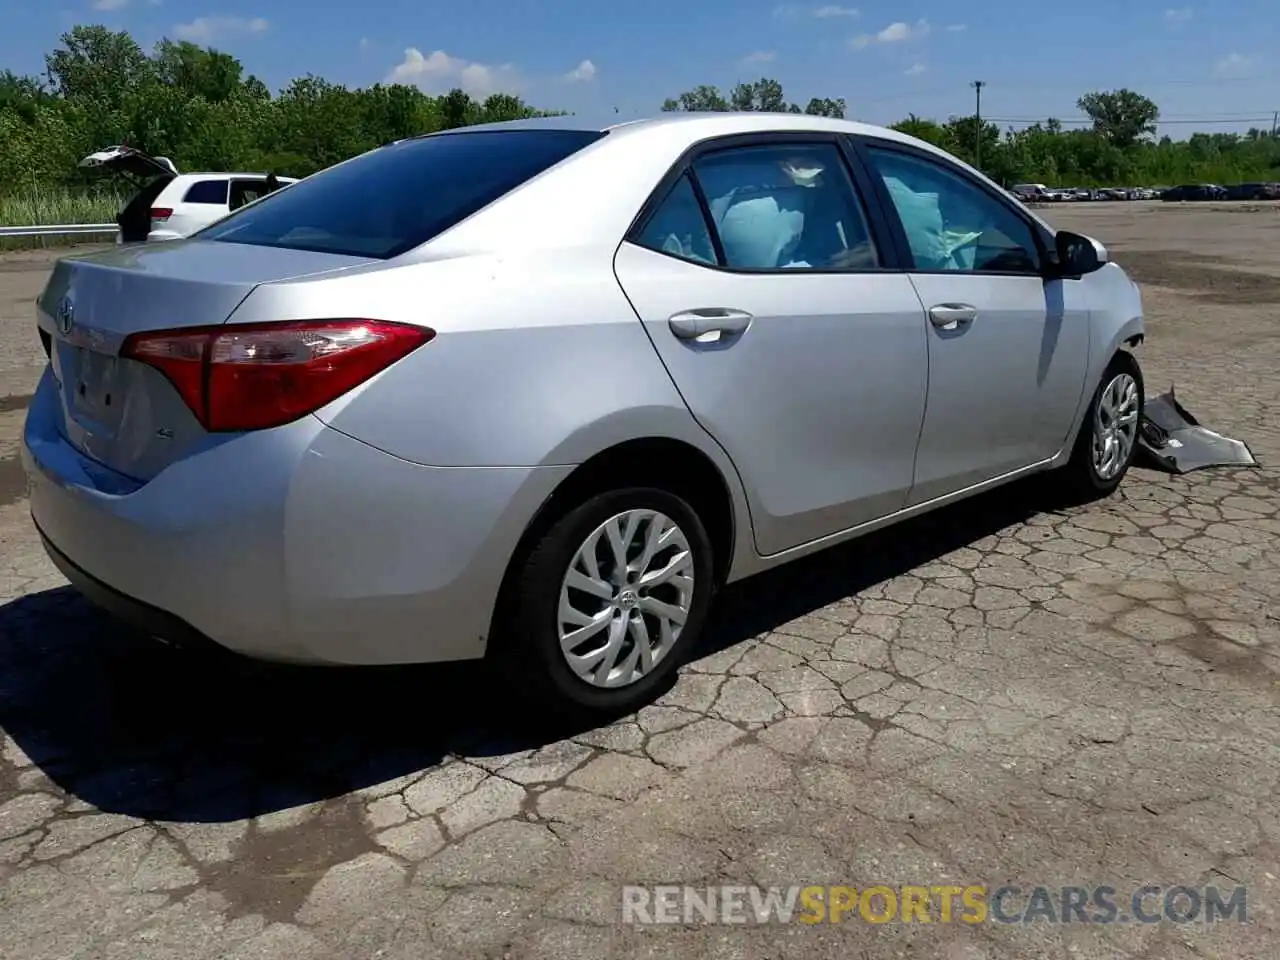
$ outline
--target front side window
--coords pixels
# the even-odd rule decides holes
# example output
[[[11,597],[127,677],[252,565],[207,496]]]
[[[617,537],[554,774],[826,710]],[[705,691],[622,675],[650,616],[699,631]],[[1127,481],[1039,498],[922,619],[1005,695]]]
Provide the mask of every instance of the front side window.
[[[948,171],[942,163],[926,160],[899,151],[870,147],[867,151],[873,168],[885,185],[903,227],[918,271],[1021,273],[1040,274],[1041,266],[1039,251],[1031,226],[1011,209],[959,173]]]
[[[398,142],[363,154],[264,197],[261,202],[240,209],[193,236],[203,240],[287,248],[387,259],[427,242],[529,180],[606,135],[601,132],[545,129],[487,130],[479,129]]]
[[[725,149],[701,155],[691,166],[706,198],[712,223],[722,245],[726,267],[751,270],[848,270],[877,268],[879,259],[863,210],[838,148],[830,143],[782,143]]]

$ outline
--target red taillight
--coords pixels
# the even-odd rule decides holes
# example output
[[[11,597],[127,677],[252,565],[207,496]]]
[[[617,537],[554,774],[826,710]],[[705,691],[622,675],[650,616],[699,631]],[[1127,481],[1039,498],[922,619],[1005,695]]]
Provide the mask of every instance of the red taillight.
[[[173,215],[173,208],[151,208],[150,213],[151,220],[156,221],[166,221]]]
[[[131,335],[124,343],[120,355],[149,365],[165,374],[200,421],[209,431],[239,431],[268,428],[291,422],[331,402],[433,338],[434,331],[422,327],[368,320],[330,320],[254,325],[234,325]]]

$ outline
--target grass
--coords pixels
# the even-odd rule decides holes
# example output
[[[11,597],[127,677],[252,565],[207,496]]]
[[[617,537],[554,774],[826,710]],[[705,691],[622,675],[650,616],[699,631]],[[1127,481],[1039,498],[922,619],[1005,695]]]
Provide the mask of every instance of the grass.
[[[87,192],[53,188],[39,188],[10,196],[0,194],[0,226],[21,226],[112,222],[128,198],[112,192]],[[101,237],[11,238],[0,240],[0,249],[30,249],[53,246],[67,246],[88,240],[99,242],[111,238]]]

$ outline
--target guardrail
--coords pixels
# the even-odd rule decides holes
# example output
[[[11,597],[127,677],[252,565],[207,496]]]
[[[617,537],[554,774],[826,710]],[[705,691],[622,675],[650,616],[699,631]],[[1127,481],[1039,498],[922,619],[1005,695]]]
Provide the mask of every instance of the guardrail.
[[[117,223],[107,224],[78,224],[23,226],[0,226],[0,238],[45,237],[114,234],[119,229]]]

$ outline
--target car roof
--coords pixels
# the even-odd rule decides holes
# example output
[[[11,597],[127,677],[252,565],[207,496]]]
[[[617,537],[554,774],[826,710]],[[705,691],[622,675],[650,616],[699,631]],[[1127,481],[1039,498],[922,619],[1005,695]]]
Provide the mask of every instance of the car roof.
[[[655,132],[664,129],[685,134],[693,141],[715,136],[757,132],[825,132],[866,135],[913,143],[922,142],[892,129],[851,120],[791,113],[749,112],[680,112],[664,113],[660,116],[601,123],[594,123],[573,115],[530,118],[457,128],[438,132],[427,136],[455,135],[498,130],[562,130],[630,135]]]
[[[183,180],[202,179],[235,178],[248,177],[265,179],[269,174],[262,172],[212,172],[190,172],[181,174],[175,177],[175,182]],[[277,179],[284,181],[297,179],[277,174]]]

